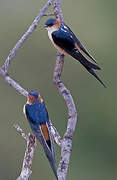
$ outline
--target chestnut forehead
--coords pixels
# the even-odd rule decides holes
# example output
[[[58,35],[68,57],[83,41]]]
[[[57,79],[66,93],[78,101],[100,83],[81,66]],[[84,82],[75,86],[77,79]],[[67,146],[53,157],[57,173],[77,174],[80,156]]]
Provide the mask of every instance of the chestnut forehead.
[[[28,97],[32,98],[31,97],[33,98],[35,96],[28,94]]]
[[[42,102],[43,100],[40,95],[40,93],[37,98],[35,98],[35,96],[29,94],[28,97],[29,101],[33,101],[31,102],[37,101],[35,100],[37,99]]]
[[[32,100],[35,100],[35,97],[32,95],[28,94],[28,98]]]
[[[45,25],[49,26],[58,25],[56,26],[60,25],[60,20],[55,18],[52,18],[48,19],[45,23]]]
[[[33,97],[38,98],[39,93],[35,91],[31,91],[31,93],[30,91],[28,95],[35,96]]]

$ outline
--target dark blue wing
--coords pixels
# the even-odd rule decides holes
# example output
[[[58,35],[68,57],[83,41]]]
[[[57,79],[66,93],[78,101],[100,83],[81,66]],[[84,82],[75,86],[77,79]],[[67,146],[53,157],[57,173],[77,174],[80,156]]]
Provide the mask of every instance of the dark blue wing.
[[[62,26],[62,27],[68,31],[69,31],[69,32],[73,38],[74,40],[82,51],[90,58],[96,63],[97,63],[93,56],[91,56],[87,50],[83,45],[78,39],[74,33],[72,31],[67,25],[63,23]]]
[[[74,41],[72,37],[70,36],[69,32],[66,32],[62,29],[57,30],[59,31],[54,31],[52,34],[52,36],[54,43],[63,49],[67,52],[69,53],[71,51],[75,48]]]
[[[96,74],[93,69],[98,70],[100,70],[100,67],[87,60],[79,51],[75,44],[75,42],[72,35],[71,34],[67,29],[65,30],[62,28],[59,29],[59,30],[52,33],[52,37],[55,44],[61,48],[74,58],[80,62],[87,70],[90,74],[91,74],[105,87],[106,87],[99,77]]]
[[[48,114],[46,108],[42,106],[45,106],[43,103],[41,108],[40,109],[40,105],[39,105],[35,103],[35,104],[32,105],[28,104],[25,105],[25,110],[26,116],[28,120],[32,130],[34,134],[37,138],[41,144],[48,159],[53,171],[55,175],[57,180],[58,180],[58,178],[55,166],[55,162],[56,156],[55,158],[54,144],[52,139],[52,135],[50,135],[51,133],[49,127],[48,129],[49,119]],[[47,126],[49,133],[50,138],[46,141],[45,137],[44,139],[44,134],[42,133],[44,133],[41,128],[41,126],[45,125],[45,127],[47,122]],[[41,109],[41,113],[39,112]],[[46,113],[45,115],[42,113]],[[44,119],[44,120],[41,119],[45,118]]]
[[[52,33],[52,36],[54,43],[60,47],[73,57],[79,61],[86,69],[91,68],[99,70],[100,68],[100,67],[92,63],[85,58],[79,51],[76,47],[75,44],[75,42],[72,36],[69,31],[65,30],[61,28],[61,29]]]
[[[54,157],[55,153],[55,151],[53,154],[53,149],[54,145],[52,140],[50,135],[51,146],[51,150],[45,140],[41,129],[40,126],[38,128],[33,125],[31,125],[32,130],[35,135],[41,144],[48,159],[52,169],[55,175],[57,180],[58,180],[58,178],[55,165],[55,155]],[[49,134],[51,133],[50,131]]]
[[[40,125],[45,123],[49,120],[48,113],[47,111],[44,103],[40,103],[36,102],[36,103],[29,105],[31,104],[26,104],[26,113],[27,117],[30,116],[29,118],[31,122],[35,125]]]

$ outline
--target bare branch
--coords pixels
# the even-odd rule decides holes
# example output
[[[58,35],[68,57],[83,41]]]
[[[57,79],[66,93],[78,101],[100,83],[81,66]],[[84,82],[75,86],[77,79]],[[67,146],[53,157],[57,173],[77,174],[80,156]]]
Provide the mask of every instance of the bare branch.
[[[20,135],[26,140],[27,144],[27,145],[24,157],[22,169],[20,176],[16,179],[19,180],[28,180],[30,175],[31,175],[32,171],[31,172],[32,161],[34,154],[34,153],[37,143],[35,136],[31,134],[27,135],[26,135],[22,129],[17,125],[14,125],[14,126]]]
[[[64,85],[61,78],[64,62],[64,56],[58,52],[57,56],[56,63],[53,80],[59,92],[63,97],[66,103],[68,110],[68,116],[67,129],[62,140],[60,136],[56,129],[52,124],[51,127],[51,131],[57,144],[61,147],[61,159],[59,163],[58,170],[57,172],[59,180],[65,180],[66,178],[69,163],[70,159],[70,155],[72,146],[72,138],[74,133],[77,120],[77,114],[73,99],[69,91]],[[49,16],[54,14],[45,14],[46,11],[53,1],[54,5],[54,13],[60,20],[62,23],[63,19],[62,12],[60,6],[62,1],[58,0],[48,0],[48,1],[45,5],[41,10],[37,17],[35,19],[32,24],[27,31],[16,44],[10,53],[5,62],[0,70],[0,74],[8,84],[14,88],[21,94],[26,97],[27,97],[28,92],[24,89],[17,83],[11,78],[9,77],[8,72],[8,68],[10,63],[23,43],[30,35],[35,29],[43,16]],[[31,173],[32,173],[31,169],[32,161],[36,144],[36,138],[32,135],[25,135],[24,131],[17,125],[15,127],[17,130],[27,142],[27,146],[24,158],[22,170],[20,176],[16,179],[19,180],[28,180]]]
[[[64,55],[57,53],[56,65],[55,66],[53,78],[54,83],[59,92],[63,97],[67,106],[68,112],[68,116],[67,129],[64,135],[64,137],[61,144],[61,160],[60,160],[57,172],[59,180],[65,180],[66,178],[68,168],[69,164],[71,151],[72,147],[72,139],[75,129],[75,128],[77,121],[77,113],[75,105],[72,97],[69,90],[66,88],[62,82],[62,79],[61,79],[64,62]],[[54,11],[57,16],[62,21],[63,21],[62,10],[61,12],[60,4],[60,0],[56,0],[56,2],[54,5]]]
[[[61,23],[63,21],[63,17],[61,7],[61,0],[55,0],[54,3],[54,13],[56,17],[60,19]]]
[[[9,65],[12,60],[16,54],[18,50],[26,39],[30,36],[33,31],[34,31],[42,17],[44,16],[46,11],[51,4],[54,0],[49,0],[41,10],[39,14],[35,19],[32,24],[27,31],[16,44],[10,53],[2,67],[0,69],[0,74],[8,84],[17,90],[22,95],[27,97],[28,93],[25,89],[24,89],[17,83],[8,75],[8,71]],[[21,128],[17,125],[14,126],[22,137],[26,140],[27,144],[27,145],[23,162],[22,170],[20,176],[16,179],[19,180],[28,180],[30,175],[31,175],[32,171],[31,172],[32,160],[34,155],[34,151],[36,147],[36,140],[35,136],[31,135],[29,135],[27,136]],[[57,133],[53,134],[56,135],[53,137],[56,137],[55,139],[57,139],[57,134],[58,135]],[[47,14],[50,15],[54,15],[52,14]]]
[[[67,88],[66,88],[62,82],[61,77],[62,72],[64,63],[64,56],[60,54],[57,55],[55,70],[54,71],[54,83],[56,86],[59,92],[63,97],[66,103],[68,110],[68,118],[67,129],[64,135],[64,137],[62,141],[61,148],[61,159],[59,163],[57,174],[58,174],[59,180],[65,180],[66,178],[68,167],[70,159],[70,157],[72,146],[72,138],[74,133],[77,120],[77,114],[76,109],[74,104],[73,99],[70,93]]]
[[[57,143],[59,147],[60,146],[61,148],[62,139],[59,134],[57,130],[53,125],[50,119],[50,122],[51,132],[53,136],[56,143],[56,145]]]
[[[16,44],[10,52],[10,53],[5,61],[5,62],[1,68],[0,69],[0,74],[8,84],[9,84],[14,88],[21,94],[22,94],[22,95],[27,97],[28,92],[24,89],[17,83],[11,78],[8,75],[8,70],[10,62],[12,61],[18,50],[26,39],[28,38],[35,29],[43,16],[48,8],[54,0],[48,0],[48,1],[45,5],[41,10],[40,12],[34,20],[32,24],[30,26],[26,32]]]
[[[0,74],[9,85],[16,89],[16,91],[17,91],[24,96],[27,97],[28,92],[24,89],[17,83],[4,72],[2,68],[0,68]]]
[[[19,125],[15,125],[13,126],[22,137],[27,141],[29,140],[29,135],[28,137],[22,129],[21,129]]]
[[[19,48],[23,43],[30,35],[35,29],[43,16],[46,11],[51,4],[54,0],[48,0],[48,1],[45,5],[41,10],[37,17],[36,17],[31,25],[28,29],[27,31],[16,44],[12,50],[11,51],[4,64],[2,67],[6,74],[8,71],[8,67],[10,63],[16,54]]]

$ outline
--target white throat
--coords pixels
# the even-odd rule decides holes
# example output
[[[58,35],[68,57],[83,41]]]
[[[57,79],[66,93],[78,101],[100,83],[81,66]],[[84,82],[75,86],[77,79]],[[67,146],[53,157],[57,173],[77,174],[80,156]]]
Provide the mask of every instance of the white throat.
[[[48,36],[52,43],[54,44],[52,37],[52,34],[53,32],[58,30],[59,29],[55,27],[57,26],[51,26],[53,27],[49,27],[45,28],[48,30]]]

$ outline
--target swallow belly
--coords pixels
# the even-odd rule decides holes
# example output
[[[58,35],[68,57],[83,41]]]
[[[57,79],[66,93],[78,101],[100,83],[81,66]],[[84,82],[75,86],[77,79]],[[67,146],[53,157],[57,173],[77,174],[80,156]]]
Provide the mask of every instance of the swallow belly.
[[[61,53],[66,56],[70,55],[61,48],[55,44],[54,43],[55,48]]]

